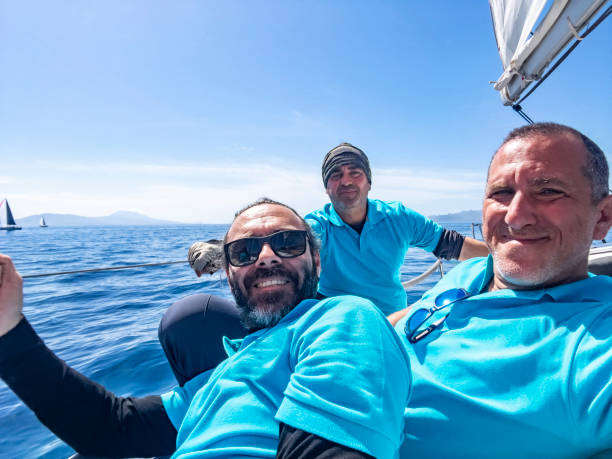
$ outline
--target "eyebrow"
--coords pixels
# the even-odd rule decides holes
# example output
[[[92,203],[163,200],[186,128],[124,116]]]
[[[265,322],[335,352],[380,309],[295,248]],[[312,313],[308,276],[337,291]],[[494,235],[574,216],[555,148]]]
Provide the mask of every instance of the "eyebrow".
[[[540,177],[542,178],[537,178],[529,182],[529,184],[535,186],[554,185],[564,187],[568,187],[569,185],[570,184],[560,179],[553,177]]]
[[[566,188],[571,185],[567,182],[562,180],[554,177],[539,177],[534,179],[533,179],[528,182],[529,186],[533,186],[538,187],[550,185],[562,187]],[[515,186],[501,180],[486,185],[486,190],[497,189],[509,188],[513,188]]]

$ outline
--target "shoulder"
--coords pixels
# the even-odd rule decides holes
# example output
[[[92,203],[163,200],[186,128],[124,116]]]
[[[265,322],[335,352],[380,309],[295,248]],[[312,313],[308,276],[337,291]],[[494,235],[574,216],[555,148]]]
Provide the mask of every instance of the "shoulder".
[[[427,219],[429,218],[404,205],[401,201],[386,201],[375,199],[369,199],[370,209],[374,212],[386,215],[387,216],[405,217],[421,219]]]
[[[305,215],[305,220],[315,220],[320,222],[322,221],[329,220],[332,214],[332,204],[327,202],[322,208],[314,210]]]
[[[353,337],[356,333],[361,336],[374,334],[378,335],[381,330],[392,330],[391,326],[383,313],[370,300],[351,295],[342,295],[324,299],[314,305],[298,319],[303,333],[318,333],[320,329],[332,333],[348,331]]]

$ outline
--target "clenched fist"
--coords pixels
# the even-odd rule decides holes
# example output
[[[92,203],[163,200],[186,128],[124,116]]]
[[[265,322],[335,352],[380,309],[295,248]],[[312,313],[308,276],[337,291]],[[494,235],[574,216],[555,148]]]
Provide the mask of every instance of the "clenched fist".
[[[217,271],[224,268],[223,259],[223,250],[222,241],[216,240],[210,240],[206,242],[196,242],[191,245],[188,252],[188,259],[191,267],[199,277],[204,273],[212,274]]]
[[[15,268],[12,261],[8,256],[0,254],[0,336],[4,335],[18,324],[22,320],[23,298],[23,285],[21,277]]]

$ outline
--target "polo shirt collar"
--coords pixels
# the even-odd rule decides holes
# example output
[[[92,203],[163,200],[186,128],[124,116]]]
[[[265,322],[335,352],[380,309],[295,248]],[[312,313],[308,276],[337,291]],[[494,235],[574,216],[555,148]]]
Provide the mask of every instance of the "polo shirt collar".
[[[231,339],[226,336],[222,336],[222,345],[227,356],[230,357],[236,353],[241,349],[246,347],[252,342],[256,340],[265,333],[284,322],[292,321],[301,316],[320,301],[316,299],[304,299],[288,313],[274,326],[261,329],[247,335],[243,338]]]
[[[375,224],[384,218],[385,214],[381,210],[381,203],[374,200],[368,198],[367,202],[367,206],[366,223]],[[344,222],[341,218],[336,211],[332,203],[330,203],[329,221],[336,226],[340,227],[343,226],[351,226]]]
[[[587,278],[574,282],[547,288],[534,290],[517,290],[505,289],[498,291],[502,296],[519,298],[531,300],[539,300],[547,296],[554,301],[560,302],[603,301],[612,301],[612,278],[605,276],[596,276],[589,273]],[[482,276],[477,276],[467,288],[472,295],[476,295],[480,293],[487,293],[487,287],[493,276],[493,259],[489,254],[485,269]],[[494,292],[489,292],[489,294],[496,296]]]

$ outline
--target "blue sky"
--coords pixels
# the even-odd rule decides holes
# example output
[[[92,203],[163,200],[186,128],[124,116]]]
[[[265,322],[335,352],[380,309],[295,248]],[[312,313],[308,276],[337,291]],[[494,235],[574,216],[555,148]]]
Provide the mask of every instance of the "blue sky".
[[[118,210],[133,210],[154,217],[190,223],[227,223],[236,209],[262,195],[286,202],[305,213],[327,202],[320,178],[320,164],[324,153],[341,141],[350,141],[366,151],[373,167],[373,197],[400,201],[427,215],[480,208],[488,159],[506,133],[524,122],[508,107],[504,107],[490,83],[502,73],[487,1],[410,2],[406,1],[130,1],[0,1],[0,198],[7,197],[17,218],[37,213],[72,213],[90,216],[107,215]],[[612,20],[606,20],[522,106],[534,120],[566,123],[587,133],[607,152],[612,151]]]

